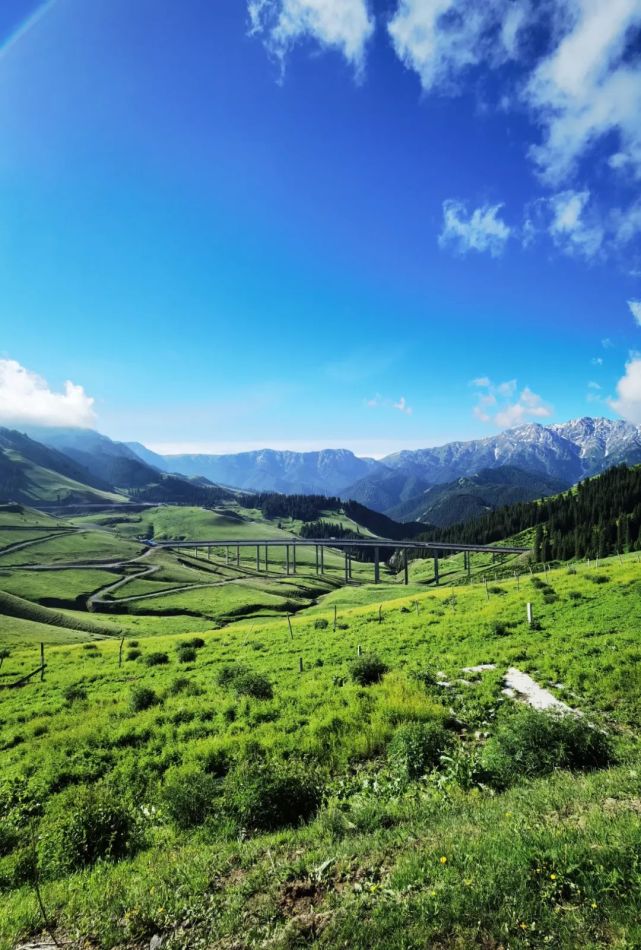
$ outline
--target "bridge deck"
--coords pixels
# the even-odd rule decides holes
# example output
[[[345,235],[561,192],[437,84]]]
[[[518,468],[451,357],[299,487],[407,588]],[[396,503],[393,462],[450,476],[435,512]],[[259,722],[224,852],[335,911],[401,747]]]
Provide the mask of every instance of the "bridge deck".
[[[183,541],[156,541],[142,538],[149,546],[161,548],[179,548],[276,547],[314,547],[319,546],[336,549],[393,547],[394,548],[430,552],[477,552],[512,554],[530,554],[531,548],[515,546],[500,546],[457,543],[406,541],[397,541],[392,539],[367,537],[360,539],[336,539],[332,538],[312,539],[308,538],[274,539],[263,538],[259,539],[206,539]]]

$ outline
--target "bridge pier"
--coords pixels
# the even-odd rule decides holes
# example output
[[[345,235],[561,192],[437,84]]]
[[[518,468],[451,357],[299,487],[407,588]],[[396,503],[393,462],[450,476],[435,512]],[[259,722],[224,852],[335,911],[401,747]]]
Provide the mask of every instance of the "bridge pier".
[[[404,585],[408,585],[409,581],[408,568],[408,563],[407,548],[403,548],[404,555],[403,559],[404,571]]]
[[[315,544],[315,571],[318,576],[319,573],[319,546]]]
[[[226,565],[229,565],[229,546],[226,546],[225,551]],[[208,555],[209,553],[209,548],[208,550]]]
[[[434,559],[434,582],[436,586],[439,586],[440,581],[439,570],[439,561],[438,554],[435,554]]]
[[[211,546],[208,546],[207,549],[207,559],[210,560],[211,560]]]
[[[290,571],[290,547],[287,543],[286,548],[286,573],[289,577]]]
[[[269,572],[268,555],[269,548],[267,544],[265,546],[265,572],[267,573]]]
[[[374,552],[374,583],[379,585],[380,581],[380,549],[377,547],[375,547]]]
[[[349,574],[348,553],[346,548],[344,551],[344,565],[345,583],[348,583],[349,579]]]
[[[292,563],[293,569],[293,574],[297,573],[296,551],[296,545],[295,542],[292,546],[293,559]]]
[[[321,575],[325,574],[324,573],[324,547],[325,546],[321,545],[320,550],[320,567]]]
[[[260,570],[260,548],[258,544],[256,547],[256,569],[258,573]]]
[[[240,565],[240,547],[241,546],[237,545],[236,552],[236,564],[238,568]]]

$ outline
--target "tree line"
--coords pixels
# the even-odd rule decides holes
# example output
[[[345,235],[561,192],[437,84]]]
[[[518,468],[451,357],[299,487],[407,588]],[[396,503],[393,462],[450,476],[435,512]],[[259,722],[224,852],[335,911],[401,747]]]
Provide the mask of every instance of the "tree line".
[[[599,476],[586,480],[564,493],[535,502],[524,502],[500,508],[477,519],[444,528],[435,528],[425,531],[421,537],[425,540],[477,544],[490,544],[507,538],[529,529],[535,529],[535,561],[544,561],[603,556],[641,549],[641,467],[619,465],[608,470]]]

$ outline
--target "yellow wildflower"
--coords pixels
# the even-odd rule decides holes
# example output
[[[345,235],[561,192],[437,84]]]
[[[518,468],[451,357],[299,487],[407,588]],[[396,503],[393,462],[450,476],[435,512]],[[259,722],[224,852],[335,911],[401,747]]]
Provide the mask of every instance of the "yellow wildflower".
[[[447,863],[447,857],[445,856],[441,856],[440,861],[441,864],[443,864]]]

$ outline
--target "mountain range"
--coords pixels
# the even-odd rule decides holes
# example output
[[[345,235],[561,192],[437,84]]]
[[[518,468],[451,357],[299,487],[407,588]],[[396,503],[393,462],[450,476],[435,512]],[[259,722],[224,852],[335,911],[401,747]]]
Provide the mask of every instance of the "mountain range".
[[[0,428],[0,494],[19,500],[54,500],[58,497],[99,500],[105,495],[153,501],[224,499],[234,490],[336,496],[354,500],[396,519],[446,525],[516,501],[525,501],[559,492],[585,477],[593,476],[618,463],[641,464],[641,428],[621,420],[584,418],[557,425],[526,424],[487,438],[392,454],[380,460],[360,458],[344,448],[313,452],[264,450],[222,455],[159,455],[139,443],[119,443],[93,430],[28,427],[26,433]],[[62,486],[58,491],[45,472],[56,472]]]
[[[550,494],[619,463],[641,463],[641,428],[621,420],[585,417],[562,424],[546,426],[534,423],[523,425],[484,439],[449,443],[439,447],[395,453],[380,460],[363,459],[344,449],[305,453],[266,450],[228,455],[159,455],[131,442],[128,447],[146,461],[167,472],[205,476],[214,482],[248,490],[294,493],[321,493],[349,498],[394,517],[405,509],[413,518],[422,505],[425,492],[439,485],[445,485],[505,467],[536,476],[540,481],[526,483],[508,472],[501,479],[508,502],[532,498],[531,484],[542,494]],[[488,493],[489,505],[496,503],[498,494]],[[451,488],[460,496],[460,486]],[[477,496],[480,485],[473,486]],[[548,485],[541,478],[551,479]]]

